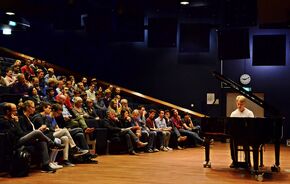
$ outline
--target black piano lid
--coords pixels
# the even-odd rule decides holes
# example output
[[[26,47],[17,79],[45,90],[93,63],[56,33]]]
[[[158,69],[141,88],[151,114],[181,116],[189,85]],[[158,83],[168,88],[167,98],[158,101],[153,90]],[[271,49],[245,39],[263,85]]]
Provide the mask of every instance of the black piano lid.
[[[244,96],[256,104],[260,106],[266,110],[266,111],[270,113],[274,116],[276,116],[281,117],[281,113],[274,107],[268,104],[263,100],[258,97],[252,93],[245,90],[241,85],[230,79],[219,73],[215,71],[213,71],[212,74],[214,77],[223,82],[227,84],[228,86]]]

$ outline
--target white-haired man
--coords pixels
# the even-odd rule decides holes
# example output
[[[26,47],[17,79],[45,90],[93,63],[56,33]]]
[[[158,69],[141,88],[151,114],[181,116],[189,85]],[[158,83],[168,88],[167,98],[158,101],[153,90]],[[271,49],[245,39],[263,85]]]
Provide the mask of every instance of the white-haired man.
[[[246,105],[246,99],[244,96],[240,95],[236,97],[236,103],[237,109],[232,112],[230,116],[230,117],[241,118],[254,118],[254,113],[250,110],[245,107]],[[236,149],[238,145],[237,146],[235,142],[232,138],[230,141],[230,145],[231,153],[232,163],[229,167],[233,168],[237,167],[237,153]],[[245,155],[245,159],[248,163],[249,161],[249,159],[250,155],[248,149],[250,148],[246,145],[244,145]],[[249,162],[248,164],[250,164]]]

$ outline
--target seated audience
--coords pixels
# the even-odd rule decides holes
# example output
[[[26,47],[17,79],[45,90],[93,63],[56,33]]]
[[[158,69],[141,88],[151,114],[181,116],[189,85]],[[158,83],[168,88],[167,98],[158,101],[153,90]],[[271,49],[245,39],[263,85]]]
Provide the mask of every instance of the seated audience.
[[[96,98],[94,102],[94,105],[97,111],[98,116],[102,118],[104,118],[106,116],[107,108],[104,101],[102,97],[102,92],[98,91],[97,93],[96,91]]]
[[[4,79],[5,79],[6,85],[7,87],[8,85],[8,87],[13,85],[16,81],[16,79],[13,75],[12,69],[10,68],[6,68],[6,75]]]
[[[177,146],[177,149],[183,149],[180,145],[179,147],[179,143],[185,141],[187,138],[187,136],[182,136],[178,130],[174,125],[171,120],[171,115],[169,110],[165,110],[165,112],[164,119],[166,120],[166,124],[168,128],[169,127],[172,128],[171,132],[171,136],[174,133],[175,134],[177,138],[176,142]]]
[[[61,141],[65,146],[63,150],[63,160],[62,162],[64,166],[75,166],[69,160],[69,148],[73,156],[77,157],[85,154],[88,153],[88,150],[82,150],[76,146],[76,145],[68,130],[65,128],[59,128],[57,123],[54,117],[59,112],[54,110],[52,112],[52,108],[49,103],[43,102],[41,106],[41,112],[34,115],[32,119],[33,123],[34,124],[36,128],[40,127],[44,125],[48,128],[47,129],[44,133],[49,136],[53,138],[59,138]],[[52,167],[55,166],[57,167],[59,165],[54,161],[56,160],[52,160]]]
[[[85,105],[84,109],[85,111],[89,116],[88,116],[89,118],[99,120],[100,118],[98,115],[96,110],[94,106],[93,100],[89,99],[87,99]]]
[[[27,95],[29,87],[29,83],[25,78],[24,74],[18,74],[17,77],[17,81],[12,85],[12,89],[13,93],[17,94],[26,95]]]
[[[153,147],[152,151],[154,152],[158,152],[159,151],[156,147],[156,145],[157,139],[159,142],[159,147],[163,148],[163,151],[167,151],[167,148],[164,148],[163,143],[163,137],[164,139],[162,132],[158,129],[156,128],[154,120],[156,112],[154,109],[150,109],[148,118],[146,120],[146,127],[148,127],[150,132],[152,132],[154,135]]]
[[[53,115],[56,121],[60,128],[67,128],[69,131],[77,146],[81,148],[83,150],[89,150],[89,147],[86,141],[83,129],[79,127],[71,127],[70,123],[66,121],[70,121],[70,119],[65,120],[66,115],[67,114],[63,115],[63,106],[59,104],[54,104],[52,107]],[[93,155],[89,153],[88,153],[82,156],[84,160],[83,161],[87,163],[97,163],[97,161],[90,160],[98,155]],[[68,117],[70,117],[69,115]]]
[[[17,108],[15,104],[11,103],[5,103],[3,109],[4,116],[0,117],[0,132],[7,132],[9,136],[9,142],[8,144],[12,145],[14,149],[24,146],[34,146],[39,154],[41,158],[41,167],[42,171],[47,172],[55,172],[55,170],[49,166],[49,158],[48,147],[53,148],[63,148],[61,145],[57,144],[50,139],[42,133],[41,129],[45,128],[43,126],[37,130],[31,125],[31,129],[24,128],[24,131],[21,127],[25,124],[30,123],[28,118],[24,117],[18,118],[17,113]],[[24,103],[25,116],[29,116],[29,115],[34,113],[34,103],[31,101],[29,101]],[[24,126],[27,127],[29,126]]]
[[[28,99],[34,102],[34,103],[37,109],[39,107],[42,101],[39,95],[38,96],[38,92],[36,88],[35,87],[31,87],[30,89],[29,87],[28,95]]]
[[[185,114],[183,120],[182,118],[183,126],[186,130],[187,130],[195,132],[198,134],[199,134],[200,130],[200,126],[195,123],[195,125],[193,122],[189,114]]]
[[[55,93],[54,89],[50,87],[51,88],[47,88],[46,92],[47,94],[43,99],[43,101],[47,102],[51,104],[56,103],[55,94]]]
[[[49,79],[55,79],[53,80],[57,81],[57,79],[55,75],[54,74],[54,69],[52,68],[48,68],[47,72],[48,71],[49,72],[45,75],[44,80],[45,78],[45,83],[48,84],[49,83]]]
[[[185,129],[184,126],[183,122],[181,120],[180,115],[179,117],[177,109],[172,109],[173,116],[172,116],[171,120],[174,126],[175,128],[176,126],[177,131],[175,132],[179,132],[182,135],[184,135],[191,138],[195,141],[195,144],[200,144],[204,145],[205,141],[204,139],[200,138],[198,134],[195,132],[190,131]]]
[[[131,116],[132,110],[128,105],[128,100],[123,98],[122,100],[121,98],[120,104],[121,102],[122,110],[127,110]]]
[[[63,120],[60,119],[59,122],[57,119],[57,121],[60,125],[61,123],[63,127],[70,128],[82,128],[84,132],[89,134],[93,132],[94,130],[94,128],[89,128],[87,125],[83,116],[77,114],[77,116],[71,111],[69,110],[65,104],[66,98],[66,96],[62,95],[60,95],[58,101],[60,105],[61,105],[63,109],[62,114]]]
[[[96,100],[95,89],[95,85],[93,82],[89,87],[89,88],[90,89],[86,90],[87,98],[88,98],[94,101]]]
[[[30,79],[28,78],[36,76],[35,75],[34,71],[30,66],[31,62],[32,61],[28,59],[25,61],[25,65],[21,67],[21,73],[22,73],[26,76],[28,77],[25,79]]]
[[[145,121],[142,121],[140,118],[139,110],[135,109],[132,113],[132,117],[131,126],[134,127],[140,127],[141,129],[141,135],[144,140],[148,140],[148,144],[146,148],[145,147],[145,151],[151,153],[155,151],[155,152],[157,151],[156,147],[156,143],[157,133],[153,131],[150,131],[150,130],[146,125]]]
[[[122,128],[120,123],[118,119],[117,119],[114,111],[108,111],[107,113],[107,117],[104,121],[104,127],[106,127],[108,129],[109,133],[109,139],[111,139],[114,137],[120,137],[125,136],[129,154],[133,155],[137,155],[137,154],[134,149],[132,142],[133,140],[135,144],[136,142],[137,147],[143,147],[147,145],[149,143],[144,143],[140,141],[138,137],[128,128]]]
[[[163,141],[161,145],[160,150],[164,151],[171,150],[173,149],[169,147],[169,143],[171,134],[172,127],[167,127],[167,126],[164,116],[164,112],[165,111],[161,110],[159,112],[159,117],[156,118],[155,121],[154,120],[157,130],[161,131],[163,136]]]

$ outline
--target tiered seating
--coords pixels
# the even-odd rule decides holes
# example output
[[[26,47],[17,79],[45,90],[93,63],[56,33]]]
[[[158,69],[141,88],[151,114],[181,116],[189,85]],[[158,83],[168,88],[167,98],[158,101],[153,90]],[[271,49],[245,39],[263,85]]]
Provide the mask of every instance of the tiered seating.
[[[126,151],[126,142],[124,137],[109,139],[109,130],[106,128],[104,115],[106,111],[113,111],[117,115],[118,121],[122,122],[121,112],[122,108],[130,113],[135,109],[143,107],[143,110],[148,109],[164,109],[173,108],[178,109],[196,116],[205,116],[203,115],[171,104],[127,89],[114,86],[102,81],[98,81],[90,77],[87,78],[72,72],[64,72],[66,69],[45,62],[39,62],[39,60],[34,60],[25,66],[23,61],[32,58],[24,55],[21,66],[21,70],[17,71],[21,74],[13,73],[19,78],[22,73],[25,78],[21,86],[23,90],[15,90],[14,88],[18,87],[19,81],[8,87],[1,86],[0,91],[0,102],[11,102],[19,105],[20,109],[22,104],[26,99],[34,101],[36,107],[41,107],[42,101],[47,101],[53,104],[61,103],[61,107],[66,107],[68,111],[78,121],[84,117],[86,126],[80,125],[84,132],[87,143],[90,147],[92,155],[96,152],[100,154],[119,153]],[[166,119],[168,126],[173,126],[170,146],[177,147],[181,149],[176,140],[185,140],[187,136],[176,135],[173,130],[174,128],[173,124],[170,124],[170,118]],[[167,151],[172,148],[165,148],[156,140],[153,148],[149,148],[145,147],[145,151],[151,152],[160,150]],[[1,58],[0,62],[5,63],[5,67],[1,67],[2,71],[11,66],[15,63],[16,59],[6,58]],[[139,127],[146,127],[146,119],[149,113],[140,115]],[[89,106],[86,102],[87,98],[91,98],[94,103],[97,110],[92,113]],[[129,101],[129,107],[122,106],[120,102],[124,95]],[[99,109],[98,102],[104,101],[105,109]],[[143,141],[150,142],[149,137],[144,138],[143,132],[141,137],[137,137]],[[101,98],[96,100],[93,94],[100,94]],[[59,76],[63,73],[69,73],[74,76]],[[60,121],[56,118],[58,125],[63,126]],[[54,92],[50,98],[48,95],[51,91]],[[162,130],[150,130],[147,126],[148,132]],[[91,84],[95,85],[90,92]],[[78,106],[79,99],[82,104]],[[7,74],[2,72],[2,77]],[[133,115],[130,120],[132,125]],[[35,89],[36,93],[29,89]],[[140,113],[141,110],[134,110]],[[142,147],[146,145],[138,144]],[[153,116],[153,122],[156,117]],[[181,121],[180,115],[178,121]],[[122,130],[127,127],[121,127]],[[63,117],[65,117],[63,112]]]

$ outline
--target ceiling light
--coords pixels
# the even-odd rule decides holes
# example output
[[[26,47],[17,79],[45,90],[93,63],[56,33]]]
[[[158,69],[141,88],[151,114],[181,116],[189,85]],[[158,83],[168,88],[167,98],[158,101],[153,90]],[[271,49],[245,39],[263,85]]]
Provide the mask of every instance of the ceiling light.
[[[181,1],[180,4],[183,5],[189,5],[189,1]]]
[[[203,7],[208,6],[208,2],[204,1],[194,1],[196,2],[192,2],[190,6],[193,7]]]
[[[6,27],[4,28],[3,29],[3,35],[11,35],[12,30],[10,29],[12,28]]]
[[[7,15],[15,15],[15,13],[13,12],[6,12]]]
[[[9,21],[8,24],[10,26],[16,26],[16,22],[14,21]]]

